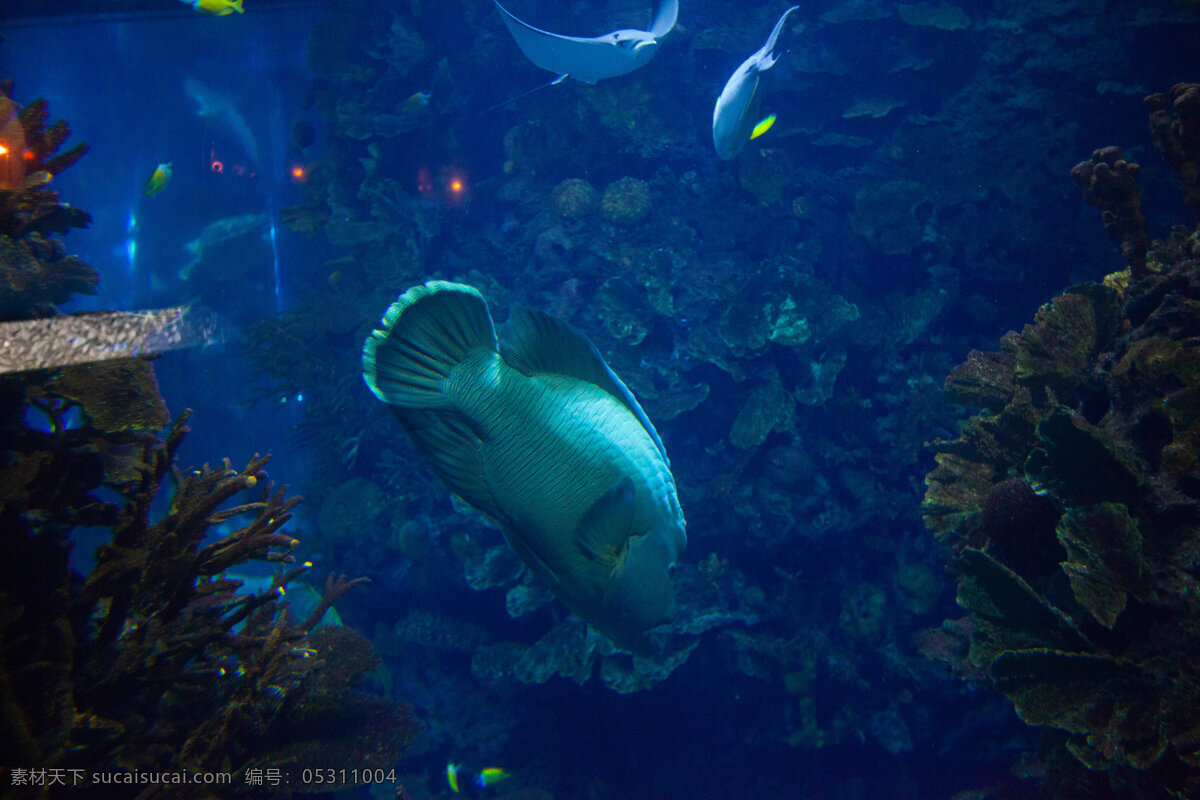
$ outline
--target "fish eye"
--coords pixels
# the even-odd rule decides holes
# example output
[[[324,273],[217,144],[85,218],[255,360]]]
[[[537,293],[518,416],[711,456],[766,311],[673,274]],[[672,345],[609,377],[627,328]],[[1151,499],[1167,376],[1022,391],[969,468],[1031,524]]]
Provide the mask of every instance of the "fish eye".
[[[669,576],[673,576],[677,570],[677,564],[674,562],[669,563],[667,568]]]

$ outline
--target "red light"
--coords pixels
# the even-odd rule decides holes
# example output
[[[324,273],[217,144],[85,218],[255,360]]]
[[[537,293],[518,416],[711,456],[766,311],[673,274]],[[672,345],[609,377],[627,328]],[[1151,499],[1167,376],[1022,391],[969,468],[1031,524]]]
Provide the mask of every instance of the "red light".
[[[245,174],[245,167],[241,165],[235,165],[233,170],[236,175],[241,176]]]
[[[224,169],[224,165],[222,161],[218,160],[213,160],[211,163],[211,171],[218,174],[223,173]]]
[[[23,155],[26,160],[32,160],[35,158],[34,154],[32,150],[26,150]]]

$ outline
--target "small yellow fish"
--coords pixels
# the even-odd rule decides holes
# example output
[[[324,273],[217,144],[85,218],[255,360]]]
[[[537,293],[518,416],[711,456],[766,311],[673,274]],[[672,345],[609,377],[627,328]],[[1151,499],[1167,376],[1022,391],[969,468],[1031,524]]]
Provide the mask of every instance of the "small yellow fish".
[[[144,195],[152,197],[158,194],[167,184],[171,178],[172,174],[172,162],[163,162],[157,165],[157,166],[145,185]]]
[[[243,0],[181,0],[198,12],[218,16],[225,16],[234,13],[243,14]]]
[[[446,765],[446,778],[449,785],[454,793],[459,793],[460,789],[458,779],[459,770],[461,769],[461,764],[451,762]]]
[[[494,767],[484,767],[475,780],[475,784],[483,789],[489,786],[511,777],[512,774],[502,768]]]
[[[417,113],[427,108],[432,97],[431,93],[425,92],[415,92],[400,105],[399,110],[402,113]]]
[[[752,140],[766,133],[774,124],[776,120],[776,114],[772,114],[760,121],[752,130],[750,138]]]

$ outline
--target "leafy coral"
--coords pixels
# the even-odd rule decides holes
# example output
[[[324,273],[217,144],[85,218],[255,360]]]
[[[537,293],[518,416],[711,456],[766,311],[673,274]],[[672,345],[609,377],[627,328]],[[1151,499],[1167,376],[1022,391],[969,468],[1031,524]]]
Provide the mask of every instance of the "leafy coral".
[[[969,661],[1010,698],[1023,721],[1065,731],[1064,747],[1086,770],[1140,772],[1123,778],[1150,794],[1184,796],[1200,790],[1194,720],[1200,713],[1195,685],[1200,679],[1196,564],[1200,548],[1200,470],[1195,452],[1200,406],[1195,401],[1197,316],[1191,311],[1200,295],[1200,232],[1179,233],[1145,248],[1145,264],[1131,256],[1128,239],[1117,236],[1133,270],[1104,282],[1074,287],[1038,310],[1034,323],[1005,337],[1003,353],[974,353],[946,380],[947,397],[986,409],[966,422],[957,438],[933,443],[938,467],[927,476],[923,511],[930,530],[955,549],[959,604],[971,614]],[[1093,160],[1099,173],[1121,164],[1106,155]],[[1070,770],[1060,760],[1051,775],[1069,781]],[[1126,184],[1123,197],[1141,195]]]

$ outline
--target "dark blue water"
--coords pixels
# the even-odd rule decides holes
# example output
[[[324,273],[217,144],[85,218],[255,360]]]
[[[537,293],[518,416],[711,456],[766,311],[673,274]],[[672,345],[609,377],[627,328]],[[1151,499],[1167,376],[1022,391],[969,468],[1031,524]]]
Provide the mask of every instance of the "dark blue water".
[[[269,474],[307,497],[291,526],[318,587],[331,572],[372,578],[338,604],[344,622],[371,636],[385,661],[372,686],[410,704],[426,728],[397,767],[413,798],[448,797],[444,764],[506,767],[514,777],[474,796],[545,798],[948,798],[963,790],[1033,792],[1010,769],[1038,740],[997,693],[954,680],[916,651],[915,633],[959,616],[942,552],[918,515],[930,439],[951,436],[961,413],[940,399],[944,375],[973,348],[992,349],[1060,290],[1125,266],[1067,172],[1098,147],[1118,143],[1139,163],[1152,235],[1187,220],[1177,185],[1151,145],[1141,97],[1200,76],[1200,18],[1194,4],[1113,2],[800,5],[783,31],[783,56],[761,81],[761,114],[776,113],[775,126],[729,162],[717,159],[711,140],[712,106],[730,72],[763,43],[785,4],[682,0],[678,24],[642,69],[589,86],[570,79],[518,98],[556,76],[528,63],[489,1],[333,2],[211,18],[163,1],[164,13],[6,21],[0,11],[0,77],[13,77],[19,103],[42,97],[92,151],[52,187],[95,220],[65,243],[103,275],[98,293],[65,309],[147,309],[194,303],[228,322],[227,341],[165,354],[155,366],[170,411],[195,410],[181,464],[275,454]],[[570,620],[553,600],[515,619],[507,611],[518,568],[483,582],[483,554],[502,555],[501,533],[449,497],[357,374],[362,339],[395,296],[431,278],[468,282],[485,293],[498,323],[516,302],[562,317],[584,332],[642,401],[669,454],[688,524],[681,608],[714,624],[674,639],[682,664],[628,694],[613,691],[603,677],[648,667],[600,650],[589,670],[568,672],[584,641],[527,657],[558,668],[540,683],[494,666]],[[505,7],[538,27],[584,37],[648,23],[642,3],[513,1]],[[569,210],[563,181],[586,181],[598,197],[623,178],[644,182],[651,201],[637,222]],[[157,163],[172,162],[172,180],[155,198],[142,191]],[[288,225],[289,209],[306,210],[314,236]],[[284,328],[261,327],[283,311]]]

